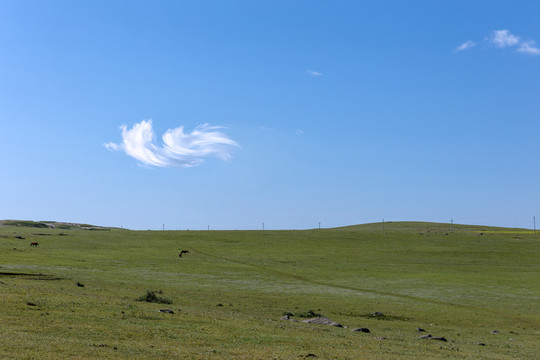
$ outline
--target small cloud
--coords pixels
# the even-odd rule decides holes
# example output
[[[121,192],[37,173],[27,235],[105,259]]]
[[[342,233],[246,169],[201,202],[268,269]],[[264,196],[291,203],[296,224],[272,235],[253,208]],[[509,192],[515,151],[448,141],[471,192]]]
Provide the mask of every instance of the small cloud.
[[[163,144],[157,145],[155,141],[155,136],[152,126],[152,120],[144,120],[134,125],[130,130],[126,125],[121,125],[122,135],[122,144],[108,143],[103,145],[110,151],[122,150],[128,155],[136,159],[145,165],[161,167],[191,167],[199,165],[208,157],[214,156],[227,161],[231,156],[230,149],[239,146],[236,142],[217,130],[221,127],[204,124],[197,127],[190,133],[184,133],[183,126],[167,130],[162,137]]]
[[[259,126],[259,130],[267,132],[272,132],[276,130],[273,128],[268,127],[264,126]]]
[[[476,46],[477,44],[474,42],[470,40],[468,40],[456,48],[455,51],[458,52],[466,50]]]
[[[308,69],[307,74],[308,74],[315,77],[320,76],[324,75],[323,74],[323,73],[317,71],[309,70]]]
[[[526,41],[522,41],[520,37],[511,33],[510,31],[506,29],[492,31],[485,39],[485,42],[495,47],[500,48],[514,47],[515,51],[532,55],[540,55],[540,48],[536,46],[535,40]],[[477,45],[474,41],[468,40],[453,50],[457,52],[466,50],[471,48]]]
[[[296,131],[296,135],[300,136],[304,134],[303,130],[301,129],[297,129]]]
[[[537,47],[536,46],[534,41],[527,41],[529,42],[524,42],[520,44],[519,48],[516,50],[519,52],[521,52],[533,55],[540,55],[540,49]]]
[[[115,151],[119,150],[120,146],[117,144],[111,142],[109,143],[105,143],[104,146],[110,151]]]
[[[516,45],[519,43],[519,37],[512,34],[509,30],[504,29],[502,30],[496,30],[492,32],[488,38],[489,42],[500,48],[508,47]]]

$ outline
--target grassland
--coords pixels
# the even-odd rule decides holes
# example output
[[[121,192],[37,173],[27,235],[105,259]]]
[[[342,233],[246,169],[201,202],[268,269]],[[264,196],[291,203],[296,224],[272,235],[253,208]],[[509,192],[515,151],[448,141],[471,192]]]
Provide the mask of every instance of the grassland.
[[[35,227],[28,223],[0,227],[0,359],[296,359],[300,358],[341,359],[540,359],[540,236],[529,230],[455,225],[451,233],[448,224],[395,222],[382,224],[370,224],[332,229],[293,231],[133,231],[118,229],[81,228],[73,225],[54,228]],[[310,310],[323,315],[347,327],[343,328],[280,320],[283,313],[301,314]],[[173,302],[164,304],[139,301],[149,290]],[[419,338],[417,326],[436,337],[446,337],[447,342]],[[370,328],[370,333],[351,332],[358,327]],[[181,249],[189,250],[189,254],[177,257]],[[369,316],[375,312],[384,313],[384,317]],[[40,242],[38,247],[29,247],[30,242]],[[158,310],[173,310],[173,314]]]

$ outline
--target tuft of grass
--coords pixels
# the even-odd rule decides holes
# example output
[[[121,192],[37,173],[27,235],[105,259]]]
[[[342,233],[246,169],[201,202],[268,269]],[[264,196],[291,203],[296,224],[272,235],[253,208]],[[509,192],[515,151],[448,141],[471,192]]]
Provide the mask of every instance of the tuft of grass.
[[[165,304],[172,304],[172,300],[162,297],[156,294],[163,294],[162,290],[153,291],[149,290],[148,290],[145,295],[141,296],[140,297],[136,299],[136,301],[147,302]]]
[[[374,312],[376,313],[372,313],[360,315],[360,317],[365,318],[380,320],[395,321],[393,320],[402,321],[409,321],[410,319],[406,317],[402,316],[394,315],[388,315],[378,312]]]
[[[286,315],[290,316],[294,316],[304,318],[312,318],[317,317],[321,317],[325,316],[312,310],[311,309],[307,311],[294,314],[294,313],[286,311],[287,312],[283,312],[283,316],[287,316]]]

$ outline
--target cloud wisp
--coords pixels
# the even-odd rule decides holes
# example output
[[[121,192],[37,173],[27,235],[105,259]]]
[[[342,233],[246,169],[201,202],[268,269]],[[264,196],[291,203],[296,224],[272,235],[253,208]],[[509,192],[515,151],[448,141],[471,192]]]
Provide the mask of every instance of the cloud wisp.
[[[316,71],[311,70],[307,70],[307,74],[314,77],[322,76],[323,74],[323,73]]]
[[[509,30],[504,29],[502,30],[496,30],[492,32],[488,38],[488,41],[497,47],[503,48],[512,46],[516,45],[520,42],[520,38],[511,33]]]
[[[501,49],[506,48],[514,48],[515,51],[532,55],[540,55],[540,48],[537,47],[534,40],[523,41],[520,36],[515,35],[505,28],[501,30],[494,30],[484,39],[484,43],[489,46]],[[468,40],[454,49],[455,52],[460,52],[471,48],[477,45],[474,41]]]
[[[535,42],[533,41],[527,41],[529,42],[524,42],[520,44],[519,48],[516,50],[519,52],[527,53],[533,55],[540,55],[540,48],[536,47]]]
[[[468,40],[456,48],[455,51],[459,52],[462,51],[469,49],[477,45],[476,43],[470,40]]]
[[[191,167],[199,165],[208,157],[215,157],[225,160],[231,159],[231,150],[240,145],[219,131],[222,127],[204,124],[197,127],[190,133],[185,133],[183,126],[167,130],[162,136],[162,144],[156,144],[156,137],[152,125],[152,120],[144,120],[130,128],[125,125],[121,125],[122,135],[122,144],[110,143],[103,144],[109,151],[123,151],[128,155],[136,159],[143,165],[161,167]]]

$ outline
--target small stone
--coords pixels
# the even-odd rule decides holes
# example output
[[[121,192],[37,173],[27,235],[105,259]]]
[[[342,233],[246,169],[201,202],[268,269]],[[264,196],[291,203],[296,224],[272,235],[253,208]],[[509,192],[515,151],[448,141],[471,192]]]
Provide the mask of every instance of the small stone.
[[[314,318],[303,320],[301,321],[305,323],[324,325],[329,325],[337,327],[343,327],[342,325],[329,319],[325,317],[317,317],[319,318]]]
[[[432,337],[429,339],[433,340],[437,340],[440,341],[447,342],[447,339],[443,337]]]
[[[370,333],[370,330],[367,328],[356,328],[351,330],[351,331],[357,332]]]
[[[494,330],[490,333],[493,335],[497,335],[501,333],[500,332],[496,330]]]
[[[165,313],[175,314],[174,313],[174,311],[170,309],[161,309],[158,311]]]
[[[422,332],[426,332],[426,330],[422,328],[418,327],[417,326],[416,332],[418,333]]]

